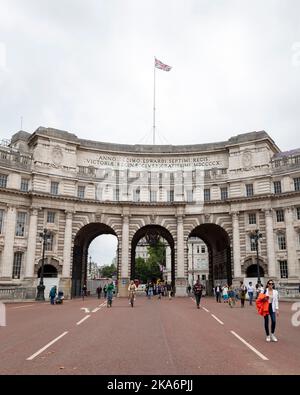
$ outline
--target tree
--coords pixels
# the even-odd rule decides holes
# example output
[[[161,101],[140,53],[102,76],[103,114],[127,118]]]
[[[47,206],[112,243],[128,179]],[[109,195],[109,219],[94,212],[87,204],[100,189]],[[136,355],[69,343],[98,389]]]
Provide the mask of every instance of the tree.
[[[102,277],[112,278],[111,277],[117,274],[117,266],[116,268],[115,264],[112,264],[110,265],[103,266],[101,269],[102,275]]]
[[[164,244],[160,241],[154,246],[150,246],[147,248],[148,252],[148,257],[146,260],[140,257],[137,258],[135,262],[135,277],[142,281],[144,283],[150,280],[155,280],[162,277],[160,269],[159,264],[163,264],[165,261],[165,248]]]

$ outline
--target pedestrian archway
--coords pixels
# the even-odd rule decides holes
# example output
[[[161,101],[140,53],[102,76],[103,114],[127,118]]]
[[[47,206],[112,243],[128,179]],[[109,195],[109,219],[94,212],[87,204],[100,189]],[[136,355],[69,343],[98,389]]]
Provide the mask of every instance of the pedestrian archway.
[[[165,228],[159,225],[151,224],[152,225],[147,225],[139,229],[134,235],[132,239],[131,246],[131,263],[130,278],[135,280],[136,276],[136,253],[141,250],[141,247],[145,249],[149,246],[154,246],[160,243],[160,245],[165,246],[165,254],[163,262],[157,262],[162,265],[162,278],[167,279],[165,280],[170,281],[174,287],[175,281],[175,261],[174,240],[170,232]]]
[[[232,271],[231,256],[230,239],[228,234],[221,226],[210,223],[206,223],[200,225],[193,229],[188,238],[199,238],[205,243],[208,249],[208,292],[210,294],[216,282],[232,284]]]
[[[72,297],[80,296],[80,292],[83,285],[87,280],[88,258],[88,250],[91,243],[95,238],[101,235],[105,234],[109,234],[113,235],[117,237],[115,231],[109,226],[105,224],[101,223],[90,223],[90,224],[83,226],[77,233],[74,240],[73,255],[72,278]],[[117,267],[119,271],[118,258],[118,247],[117,249]]]

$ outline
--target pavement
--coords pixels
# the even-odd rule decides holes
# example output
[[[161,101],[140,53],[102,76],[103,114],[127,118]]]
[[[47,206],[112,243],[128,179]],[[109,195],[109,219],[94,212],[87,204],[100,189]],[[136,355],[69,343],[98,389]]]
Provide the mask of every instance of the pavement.
[[[197,309],[192,298],[158,299],[154,297],[150,300],[143,296],[137,298],[133,309],[126,298],[115,298],[111,308],[107,308],[104,299],[91,298],[67,300],[61,305],[52,305],[39,302],[6,304],[6,327],[0,327],[0,374],[13,374],[36,375],[46,374],[67,375],[95,374],[99,375],[222,375],[226,374],[241,375],[289,375],[300,374],[300,305],[281,301],[276,331],[278,342],[267,343],[265,339],[263,318],[257,314],[256,308],[248,304],[242,309],[238,303],[233,309],[224,303],[218,303],[212,298],[204,297],[201,301],[201,308]]]

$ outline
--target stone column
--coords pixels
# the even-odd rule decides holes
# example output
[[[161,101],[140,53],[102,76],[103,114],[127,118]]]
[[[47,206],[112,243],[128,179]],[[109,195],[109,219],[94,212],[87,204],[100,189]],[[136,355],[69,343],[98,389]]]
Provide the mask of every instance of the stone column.
[[[31,211],[29,223],[28,239],[27,246],[27,255],[25,273],[25,278],[30,278],[34,277],[34,269],[35,261],[36,245],[37,231],[38,213],[38,209],[34,208]]]
[[[241,276],[241,261],[240,246],[240,242],[239,221],[239,216],[238,218],[239,213],[237,212],[233,212],[232,214],[232,218],[233,238],[233,244],[232,242],[233,247],[233,251],[234,271],[234,275],[235,279],[239,279]]]
[[[297,264],[296,241],[296,237],[294,228],[293,223],[293,208],[290,207],[285,210],[286,238],[287,255],[288,259],[288,277],[291,278],[296,278],[297,272]]]
[[[184,215],[180,214],[178,215],[177,216],[177,269],[175,286],[176,288],[176,296],[186,296],[187,279],[184,275],[184,260],[185,256],[184,245],[184,235],[183,216]]]
[[[278,276],[277,275],[276,267],[275,246],[274,240],[273,223],[273,211],[271,210],[265,210],[266,235],[267,248],[268,268],[268,276],[273,278]]]
[[[72,239],[72,223],[73,213],[71,212],[66,212],[66,219],[64,237],[64,242],[63,263],[63,267],[62,276],[65,278],[70,278],[71,276],[70,269],[71,265],[71,261]]]
[[[119,286],[119,292],[120,296],[127,296],[127,291],[129,280],[129,216],[128,212],[123,214],[122,233],[122,238],[121,265],[121,278],[118,280],[120,281]]]
[[[15,234],[16,220],[16,208],[12,206],[9,206],[6,214],[5,229],[5,233],[4,246],[2,258],[2,272],[1,274],[2,280],[12,280],[12,274],[14,254],[14,250],[13,250]]]

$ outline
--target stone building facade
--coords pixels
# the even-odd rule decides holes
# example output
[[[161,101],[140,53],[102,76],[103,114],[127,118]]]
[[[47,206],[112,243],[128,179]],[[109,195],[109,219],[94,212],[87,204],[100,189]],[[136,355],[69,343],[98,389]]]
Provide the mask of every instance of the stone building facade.
[[[282,153],[265,131],[237,135],[224,142],[182,146],[122,145],[84,140],[68,132],[40,127],[32,134],[22,131],[13,135],[9,144],[0,145],[0,287],[36,288],[42,264],[42,246],[40,235],[46,228],[49,234],[45,248],[44,271],[58,277],[60,286],[67,296],[77,295],[86,277],[89,243],[100,234],[114,234],[118,240],[118,271],[119,289],[122,296],[130,278],[134,278],[135,251],[138,243],[144,236],[150,240],[161,237],[169,243],[171,260],[171,279],[176,288],[176,295],[185,295],[189,272],[188,261],[188,241],[195,237],[203,240],[208,250],[208,275],[211,288],[216,281],[236,282],[246,277],[255,277],[257,272],[257,257],[252,235],[257,228],[262,235],[258,252],[260,275],[287,284],[298,284],[300,273],[300,149]]]

